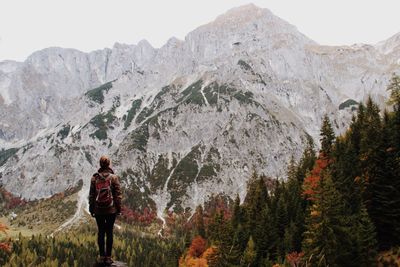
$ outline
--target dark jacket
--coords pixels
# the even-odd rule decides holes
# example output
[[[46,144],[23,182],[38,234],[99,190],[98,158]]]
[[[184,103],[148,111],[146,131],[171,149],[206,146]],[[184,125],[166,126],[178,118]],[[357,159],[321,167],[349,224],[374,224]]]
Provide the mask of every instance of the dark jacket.
[[[114,174],[113,170],[110,168],[102,169],[100,168],[97,173],[92,176],[89,194],[89,212],[92,214],[101,215],[119,213],[121,212],[121,206],[122,194],[118,176]],[[96,199],[96,179],[99,179],[99,174],[105,177],[111,176],[111,189],[113,197],[113,206],[105,208],[97,207],[95,199]]]

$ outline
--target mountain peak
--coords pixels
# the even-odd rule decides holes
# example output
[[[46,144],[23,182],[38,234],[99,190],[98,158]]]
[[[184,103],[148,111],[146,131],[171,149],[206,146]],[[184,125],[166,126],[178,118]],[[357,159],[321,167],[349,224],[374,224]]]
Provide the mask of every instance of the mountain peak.
[[[400,32],[396,34],[387,39],[376,44],[375,43],[375,47],[382,53],[385,54],[389,54],[397,50],[398,47],[400,47]]]
[[[239,14],[254,13],[259,12],[264,10],[264,8],[259,7],[252,3],[251,3],[237,7],[232,8],[228,10],[225,14],[225,15],[234,14]],[[222,14],[221,16],[223,16]]]
[[[311,40],[299,32],[295,26],[275,15],[268,8],[261,8],[253,4],[248,4],[231,9],[219,16],[213,21],[196,29],[192,32],[203,31],[220,31],[224,32],[228,31],[233,32],[244,32],[249,33],[249,31],[262,32],[263,37],[267,31],[268,33],[277,34],[287,33],[295,35],[302,35],[301,38],[306,40],[306,42],[310,42]]]
[[[225,13],[217,17],[214,23],[222,23],[235,21],[236,23],[238,22],[242,22],[251,21],[266,15],[272,16],[276,17],[267,9],[261,8],[253,4],[249,4],[237,7],[236,7],[229,10]]]
[[[154,49],[152,45],[150,44],[148,40],[144,39],[143,39],[139,41],[137,45],[140,47],[144,47]]]

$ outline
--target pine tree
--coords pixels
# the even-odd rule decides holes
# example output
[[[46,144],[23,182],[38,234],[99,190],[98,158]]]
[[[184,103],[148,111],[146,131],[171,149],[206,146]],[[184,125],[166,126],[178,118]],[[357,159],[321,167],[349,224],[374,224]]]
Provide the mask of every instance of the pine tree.
[[[235,230],[237,229],[239,224],[242,220],[242,213],[240,205],[240,199],[239,194],[237,194],[235,199],[234,204],[232,215],[232,220],[231,218],[232,225]]]
[[[359,153],[356,148],[357,144],[352,144],[353,135],[357,135],[360,133],[356,133],[356,128],[352,126],[357,123],[353,121],[348,132],[343,136],[337,138],[332,154],[332,168],[331,166],[333,180],[336,188],[340,192],[345,203],[345,206],[349,216],[359,212],[362,201],[361,188],[361,171],[360,166]]]
[[[257,266],[255,265],[256,255],[255,244],[253,240],[252,236],[250,236],[245,250],[243,256],[241,263],[242,266],[250,267],[253,266]]]
[[[233,230],[232,223],[225,221],[222,212],[217,212],[212,222],[210,222],[208,229],[208,233],[209,238],[212,243],[216,248],[216,252],[209,266],[235,266],[239,264],[240,256],[241,255],[240,250],[238,239],[235,235],[235,231]]]
[[[309,171],[311,171],[314,166],[316,159],[316,154],[314,150],[314,144],[313,139],[309,136],[307,136],[307,143],[301,158],[298,165],[296,169],[295,176],[299,183],[302,184],[304,179]]]
[[[357,226],[353,231],[358,234],[357,246],[359,250],[359,256],[358,261],[360,265],[359,266],[371,267],[376,265],[377,247],[377,242],[376,237],[375,228],[373,224],[370,219],[366,209],[363,204],[357,217]]]
[[[196,208],[195,217],[196,234],[204,238],[206,238],[206,233],[204,223],[203,207],[200,205]]]
[[[320,190],[318,190],[310,207],[306,220],[306,230],[304,234],[303,249],[307,261],[313,266],[346,266],[346,262],[351,260],[348,254],[348,248],[351,246],[349,234],[349,225],[344,215],[344,204],[339,193],[335,188],[329,172],[323,172],[319,185]]]
[[[334,139],[335,139],[335,135],[328,116],[326,114],[323,119],[322,125],[320,133],[321,139],[320,138],[321,145],[321,149],[320,153],[321,153],[327,156],[330,156]]]
[[[288,225],[285,226],[284,233],[281,243],[283,245],[283,249],[281,255],[282,260],[286,256],[294,252],[301,252],[302,237],[304,230],[305,232],[304,225],[305,224],[306,202],[302,195],[301,189],[301,185],[296,180],[289,178],[285,186],[284,202],[286,206],[287,216]]]
[[[378,106],[369,97],[364,115],[364,124],[361,130],[360,153],[360,163],[362,172],[363,198],[370,217],[376,228],[379,249],[387,249],[399,243],[400,232],[398,227],[400,218],[400,200],[398,192],[399,184],[396,157],[391,143],[392,127],[389,114],[385,114],[384,120],[382,124]]]
[[[276,220],[275,211],[277,210],[272,208],[271,200],[268,193],[265,182],[265,177],[261,176],[249,184],[249,190],[247,194],[245,202],[246,222],[246,227],[248,235],[252,235],[254,240],[257,253],[256,264],[261,264],[264,257],[276,257],[278,240],[276,224]]]
[[[388,103],[397,106],[398,109],[400,106],[400,76],[393,74],[387,90],[390,91],[390,97]]]
[[[400,244],[400,200],[399,191],[400,187],[399,164],[399,159],[396,154],[394,148],[395,144],[391,141],[391,136],[393,132],[393,123],[389,114],[385,111],[383,122],[383,128],[381,132],[381,146],[379,149],[381,157],[379,168],[376,168],[381,172],[377,172],[370,182],[369,187],[371,196],[367,201],[369,209],[369,214],[376,227],[379,249],[388,249],[393,246]]]

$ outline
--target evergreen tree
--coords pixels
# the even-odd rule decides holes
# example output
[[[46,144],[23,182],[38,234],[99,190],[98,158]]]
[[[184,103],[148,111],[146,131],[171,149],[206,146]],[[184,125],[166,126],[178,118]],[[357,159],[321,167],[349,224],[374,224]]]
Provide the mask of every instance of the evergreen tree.
[[[238,227],[238,226],[243,219],[242,217],[242,213],[240,205],[240,199],[239,194],[237,194],[235,199],[234,204],[232,215],[232,220],[231,218],[233,228],[236,230]]]
[[[311,171],[314,166],[316,159],[316,154],[314,150],[314,144],[313,139],[309,136],[307,136],[307,143],[301,158],[298,165],[297,166],[295,176],[299,183],[302,184],[305,177],[308,172]]]
[[[390,91],[390,97],[388,103],[391,104],[395,105],[395,108],[399,108],[400,106],[400,77],[398,76],[399,75],[393,74],[387,90]]]
[[[208,228],[208,233],[209,239],[212,243],[217,249],[217,250],[210,263],[209,261],[209,266],[237,266],[240,260],[241,252],[237,236],[232,226],[232,223],[224,220],[223,213],[221,212],[217,212],[214,217]]]
[[[359,155],[356,148],[357,144],[352,144],[353,135],[359,135],[352,128],[353,124],[352,124],[349,131],[343,136],[337,138],[332,154],[333,159],[331,169],[334,182],[336,188],[340,192],[345,203],[345,207],[349,216],[359,212],[362,201],[361,188],[361,175]]]
[[[302,195],[302,190],[301,186],[304,178],[298,180],[297,171],[292,171],[300,168],[293,163],[290,164],[294,166],[289,166],[288,179],[287,183],[285,185],[285,191],[286,191],[284,203],[286,204],[287,220],[290,224],[286,226],[284,240],[285,245],[284,246],[287,253],[301,250],[302,236],[304,229],[304,224],[306,208],[306,202]]]
[[[376,227],[379,248],[383,250],[400,244],[400,196],[399,192],[400,187],[399,162],[394,148],[395,144],[391,140],[390,136],[392,133],[393,125],[389,114],[385,113],[383,123],[383,128],[381,132],[381,147],[378,148],[382,159],[379,159],[379,164],[377,168],[380,171],[375,173],[369,184],[370,199],[366,199],[369,210],[369,214]]]
[[[400,200],[398,192],[399,182],[397,168],[397,160],[391,142],[392,127],[389,114],[385,114],[384,120],[382,124],[378,106],[369,97],[364,115],[364,124],[361,130],[360,153],[360,161],[362,177],[363,193],[363,198],[370,217],[376,228],[379,249],[387,249],[394,245],[399,244],[399,239],[400,233],[398,228],[400,217]]]
[[[327,156],[330,156],[334,139],[335,139],[335,135],[328,116],[326,114],[323,119],[322,125],[320,133],[321,139],[320,138],[321,145],[321,149],[320,153],[321,153]]]
[[[329,172],[323,172],[319,185],[320,189],[314,198],[313,203],[310,207],[306,220],[306,229],[304,236],[303,248],[307,261],[313,266],[346,266],[351,260],[348,249],[351,245],[349,231],[349,224],[344,215],[344,203],[334,185]]]
[[[256,255],[255,244],[253,240],[252,236],[250,236],[245,250],[243,256],[241,263],[242,266],[250,267],[253,266],[257,266],[255,265]]]
[[[358,257],[359,266],[371,267],[376,265],[377,247],[375,228],[373,224],[370,219],[366,209],[363,204],[358,215],[357,226],[353,231],[358,234],[357,247],[359,250],[359,259]]]
[[[206,234],[205,230],[204,221],[203,208],[200,204],[196,209],[195,216],[196,216],[195,218],[196,234],[204,238],[206,238]]]

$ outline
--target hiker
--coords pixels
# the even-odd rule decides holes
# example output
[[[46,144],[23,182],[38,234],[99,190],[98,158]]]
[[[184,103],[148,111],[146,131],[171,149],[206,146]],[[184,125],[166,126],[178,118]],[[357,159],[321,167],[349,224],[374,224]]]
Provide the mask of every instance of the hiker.
[[[95,173],[91,179],[91,182],[89,194],[89,211],[92,217],[95,217],[98,228],[98,244],[100,257],[98,259],[99,263],[110,265],[113,263],[111,256],[113,241],[113,228],[116,216],[121,214],[121,203],[122,195],[120,187],[119,178],[111,168],[111,162],[108,156],[102,156],[100,159],[100,168],[97,173]],[[105,244],[105,236],[107,236],[107,240]]]

